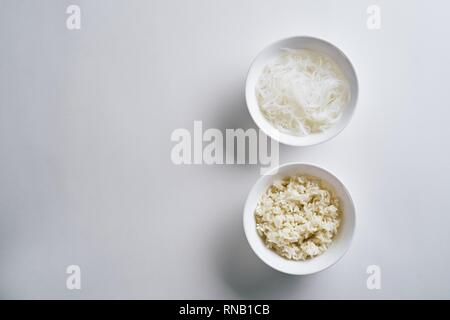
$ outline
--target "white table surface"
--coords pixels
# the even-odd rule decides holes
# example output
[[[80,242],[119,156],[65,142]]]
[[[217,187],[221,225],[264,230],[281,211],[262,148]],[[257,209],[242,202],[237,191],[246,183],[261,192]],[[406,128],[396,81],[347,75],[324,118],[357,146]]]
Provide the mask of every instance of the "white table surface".
[[[445,2],[373,1],[230,0],[226,1],[191,0],[113,1],[30,1],[0,0],[0,298],[275,298],[298,299],[337,298],[450,298],[450,142],[450,79],[449,4]],[[358,222],[353,245],[342,261],[332,268],[313,276],[295,277],[281,274],[264,265],[250,250],[242,230],[242,210],[247,193],[259,175],[258,165],[174,165],[170,159],[172,131],[179,128],[193,129],[193,120],[202,120],[205,128],[255,128],[246,108],[243,94],[246,72],[253,57],[267,44],[291,35],[308,35],[326,39],[341,48],[353,62],[359,78],[360,96],[354,119],[341,135],[324,144],[305,149],[280,146],[280,162],[303,161],[316,163],[334,171],[349,189],[355,201]],[[82,268],[82,290],[66,290],[66,266],[74,264]],[[77,31],[66,30],[67,5],[79,4],[82,14],[82,29]],[[377,264],[382,269],[382,290],[366,289],[366,267]],[[372,4],[381,6],[381,30],[366,29],[366,8]]]

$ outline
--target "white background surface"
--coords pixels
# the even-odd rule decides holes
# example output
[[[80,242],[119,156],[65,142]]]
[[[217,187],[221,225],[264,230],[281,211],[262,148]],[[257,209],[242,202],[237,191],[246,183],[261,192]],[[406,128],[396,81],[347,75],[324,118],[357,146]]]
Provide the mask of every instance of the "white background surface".
[[[445,1],[376,1],[382,11],[382,30],[371,31],[366,28],[366,9],[373,1],[198,1],[0,1],[0,297],[5,298],[285,298],[289,299],[344,298],[450,298],[450,208],[449,97],[450,49],[448,19],[450,7]],[[205,128],[246,128],[255,127],[244,105],[244,80],[252,58],[267,44],[291,35],[310,35],[328,40],[343,50],[353,63],[359,77],[360,98],[352,123],[336,138],[322,145],[302,149],[280,146],[280,162],[309,161],[334,171],[350,190],[357,209],[357,227],[353,245],[342,261],[331,269],[312,276],[298,277],[283,275],[265,266],[251,251],[242,232],[242,209],[247,193],[259,175],[258,165],[201,166],[174,166],[170,159],[171,131],[183,127],[192,130],[194,120],[202,120]],[[69,4],[79,4],[82,11],[82,30],[67,31],[65,10]],[[73,263],[82,267],[82,290],[67,291],[65,268]],[[382,290],[372,292],[366,288],[366,268],[373,263],[382,267]]]

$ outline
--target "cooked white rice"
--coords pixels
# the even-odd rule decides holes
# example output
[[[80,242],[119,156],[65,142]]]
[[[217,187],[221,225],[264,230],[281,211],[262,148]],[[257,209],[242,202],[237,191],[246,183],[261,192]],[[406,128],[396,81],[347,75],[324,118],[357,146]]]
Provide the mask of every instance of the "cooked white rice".
[[[255,212],[257,232],[262,238],[266,246],[285,258],[295,260],[305,260],[319,255],[328,249],[338,231],[342,216],[338,200],[331,191],[325,188],[323,183],[318,179],[301,175],[297,175],[276,181],[272,184],[258,202]]]

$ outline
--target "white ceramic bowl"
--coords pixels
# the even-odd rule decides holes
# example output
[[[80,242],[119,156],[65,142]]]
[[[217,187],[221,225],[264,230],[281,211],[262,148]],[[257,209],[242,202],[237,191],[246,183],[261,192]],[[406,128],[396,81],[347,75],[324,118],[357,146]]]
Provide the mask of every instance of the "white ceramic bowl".
[[[267,135],[281,143],[294,146],[306,146],[318,144],[330,139],[340,133],[347,125],[350,121],[356,105],[358,94],[358,86],[357,77],[354,69],[348,58],[335,46],[323,40],[315,38],[303,36],[297,36],[278,41],[267,47],[255,58],[248,72],[246,83],[246,100],[248,109],[253,119],[259,128]],[[337,63],[349,81],[351,98],[340,119],[332,127],[325,131],[320,133],[314,133],[304,137],[291,135],[280,131],[271,124],[264,116],[260,110],[255,92],[256,85],[261,73],[269,61],[279,56],[283,48],[300,49],[307,49],[323,53],[327,55]]]
[[[315,273],[323,270],[337,263],[344,255],[348,249],[351,243],[355,227],[355,210],[353,202],[349,193],[343,184],[333,174],[326,170],[315,165],[304,163],[288,163],[275,169],[276,174],[262,176],[255,184],[248,195],[245,205],[244,212],[244,230],[248,241],[252,249],[261,260],[271,267],[277,270],[288,274],[303,275]],[[339,198],[343,213],[342,222],[338,232],[329,248],[325,252],[318,256],[305,261],[299,261],[289,260],[280,256],[272,250],[265,247],[263,240],[257,233],[254,211],[261,195],[267,190],[274,180],[299,173],[319,178],[327,184],[335,194]]]

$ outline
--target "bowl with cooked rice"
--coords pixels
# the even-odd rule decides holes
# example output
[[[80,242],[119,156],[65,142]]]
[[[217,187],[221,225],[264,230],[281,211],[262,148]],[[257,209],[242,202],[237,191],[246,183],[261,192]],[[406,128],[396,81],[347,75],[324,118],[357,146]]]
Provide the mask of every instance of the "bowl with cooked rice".
[[[252,249],[261,260],[274,269],[288,274],[301,275],[311,274],[324,270],[338,262],[348,250],[352,241],[356,221],[354,204],[349,192],[342,182],[333,174],[329,171],[316,165],[305,163],[288,163],[272,170],[258,180],[252,188],[245,203],[243,221],[245,234]]]

